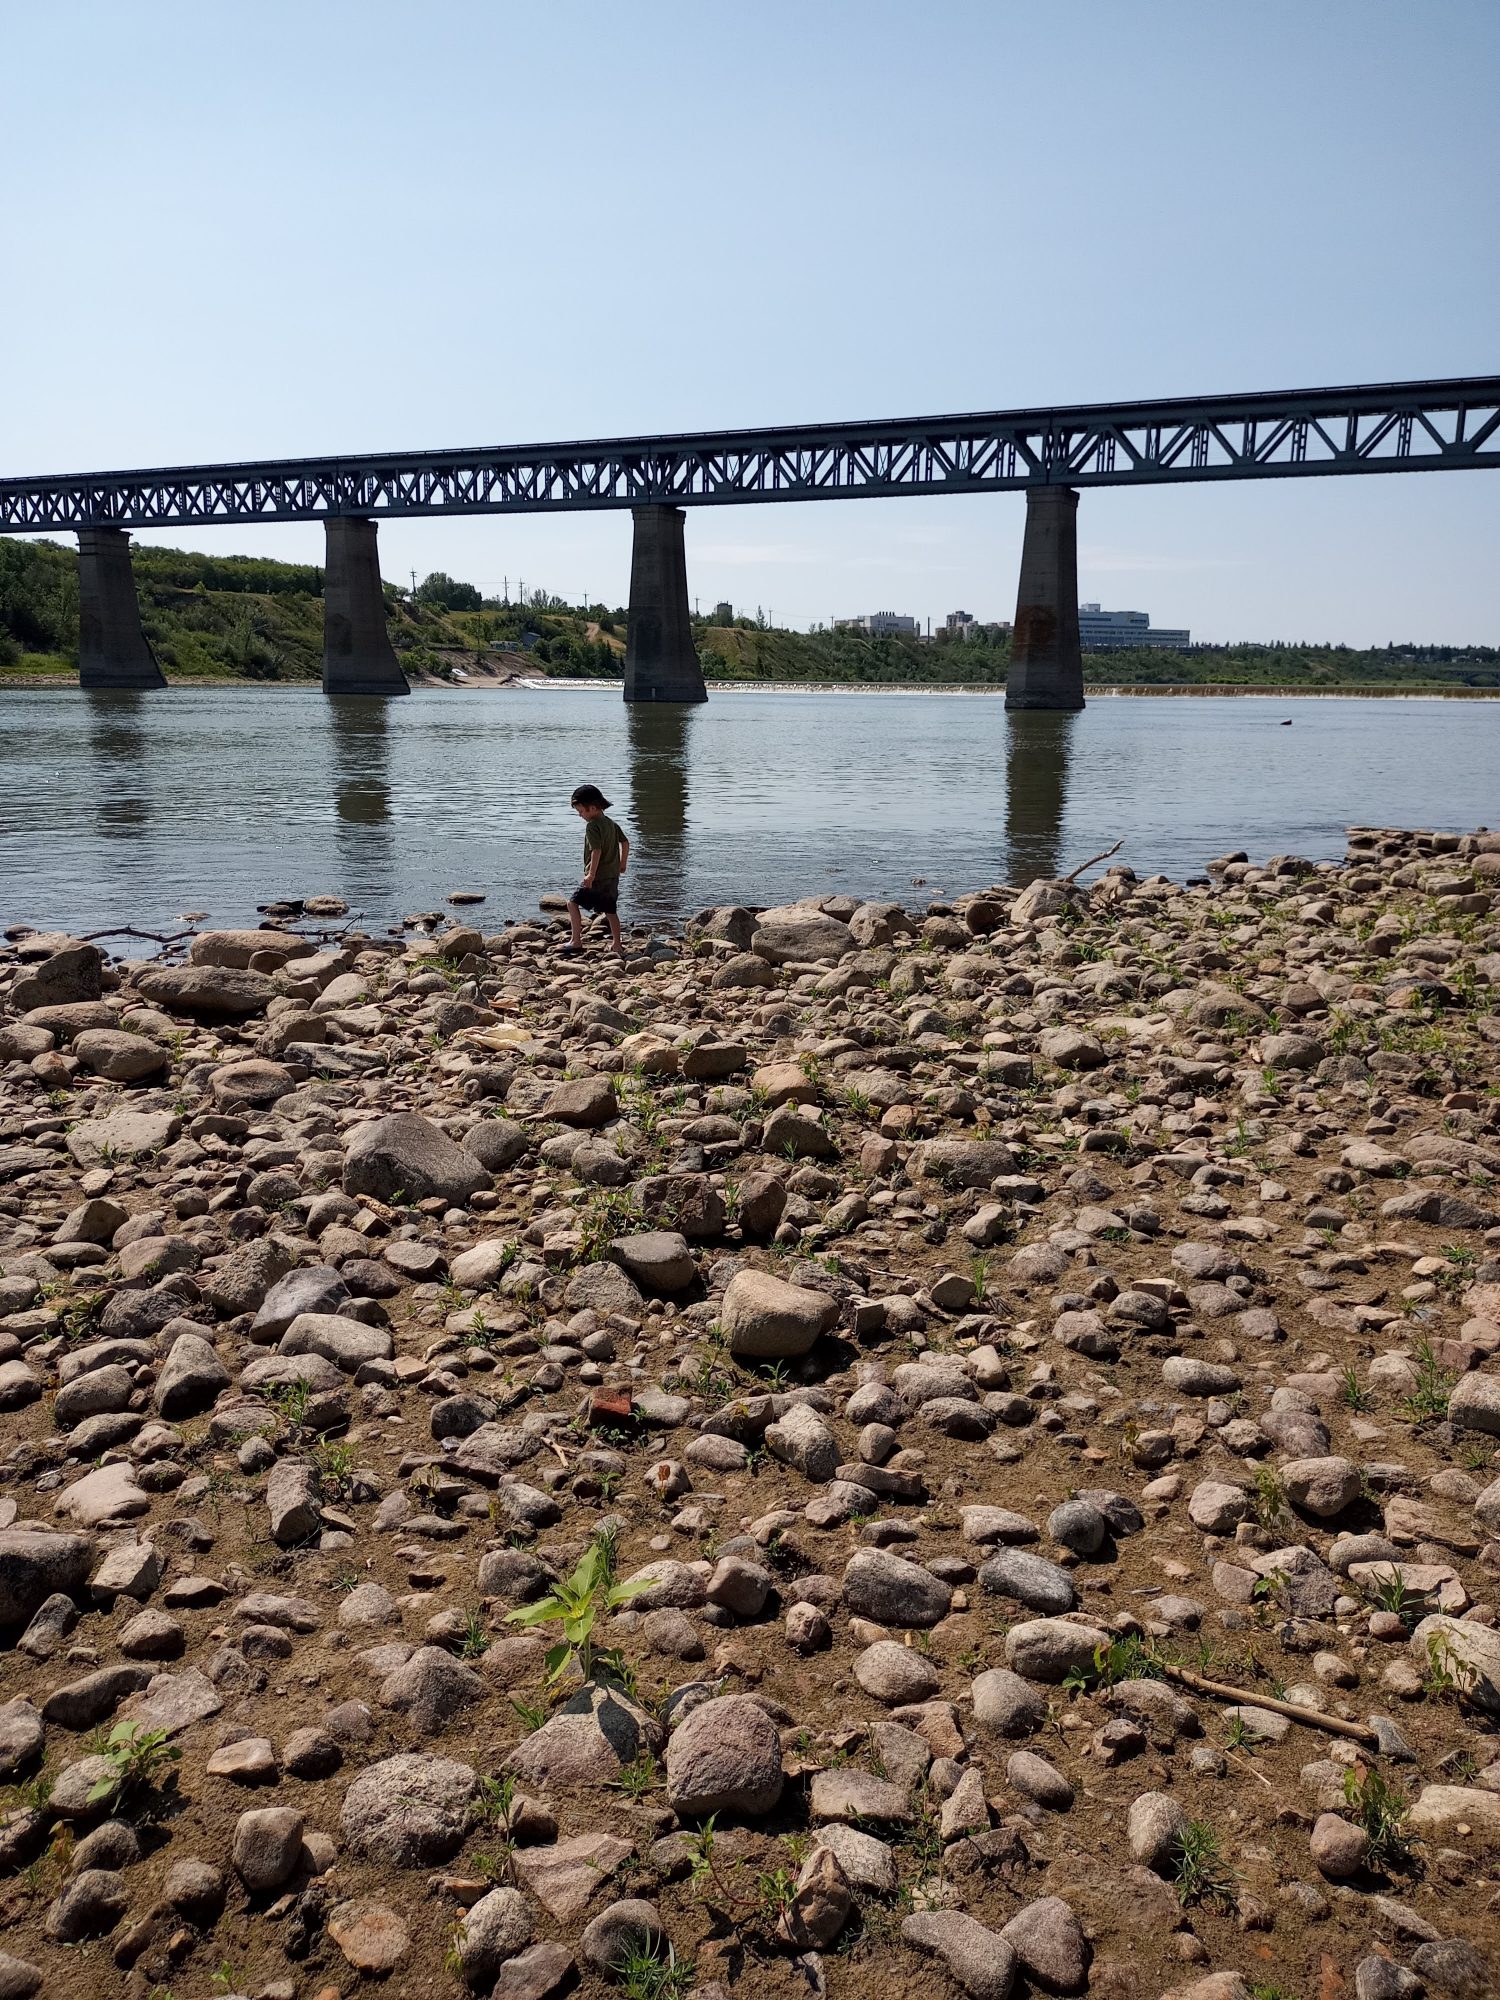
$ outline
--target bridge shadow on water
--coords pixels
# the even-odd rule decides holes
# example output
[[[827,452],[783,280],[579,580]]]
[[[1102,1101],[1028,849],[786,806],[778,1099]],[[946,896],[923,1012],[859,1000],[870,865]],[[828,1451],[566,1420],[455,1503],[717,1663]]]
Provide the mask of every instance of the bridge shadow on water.
[[[692,733],[699,710],[683,704],[631,704],[626,711],[631,795],[630,818],[625,828],[634,846],[626,883],[635,875],[635,896],[648,908],[680,910],[685,896],[688,801],[688,765]]]
[[[389,703],[379,697],[338,696],[327,699],[332,762],[332,780],[338,850],[345,869],[346,892],[362,899],[380,897],[387,889],[391,878],[393,843],[387,724]]]
[[[1060,865],[1063,822],[1067,804],[1069,762],[1076,716],[1073,712],[1012,710],[1006,713],[1006,837],[1005,880],[1020,887],[1038,878],[1056,876]]]
[[[90,750],[94,763],[95,826],[101,840],[143,839],[151,827],[152,801],[148,779],[149,709],[152,696],[141,691],[113,690],[86,690]]]

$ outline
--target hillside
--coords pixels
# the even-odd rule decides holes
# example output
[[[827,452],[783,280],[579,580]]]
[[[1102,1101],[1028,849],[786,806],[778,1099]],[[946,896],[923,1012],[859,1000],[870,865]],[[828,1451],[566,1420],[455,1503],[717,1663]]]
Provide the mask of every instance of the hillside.
[[[171,681],[314,682],[320,678],[322,654],[322,570],[312,566],[138,546],[133,552],[144,630]],[[480,657],[513,647],[550,678],[618,678],[623,666],[625,611],[600,605],[574,607],[540,592],[523,608],[482,599],[474,587],[435,573],[412,593],[385,587],[392,643],[411,674],[443,680],[466,654]],[[1085,673],[1093,684],[1350,687],[1500,687],[1500,648],[1407,645],[1365,650],[1336,646],[1245,644],[1174,653],[1144,649],[1086,656]],[[1001,685],[1009,669],[1009,642],[876,640],[841,631],[792,632],[742,618],[729,625],[694,624],[707,680],[868,685]],[[76,552],[57,543],[0,540],[0,679],[11,682],[65,677],[77,671],[78,589]]]

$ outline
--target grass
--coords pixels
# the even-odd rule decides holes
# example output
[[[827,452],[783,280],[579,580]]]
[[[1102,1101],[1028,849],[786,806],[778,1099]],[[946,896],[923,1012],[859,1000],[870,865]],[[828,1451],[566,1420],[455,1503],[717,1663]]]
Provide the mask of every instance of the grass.
[[[1344,1775],[1344,1795],[1353,1819],[1366,1833],[1369,1843],[1368,1858],[1372,1865],[1399,1868],[1409,1865],[1413,1857],[1411,1836],[1406,1831],[1409,1802],[1374,1770],[1362,1771],[1351,1768]]]
[[[1152,1641],[1132,1633],[1095,1648],[1091,1667],[1074,1667],[1063,1679],[1062,1688],[1070,1694],[1104,1690],[1125,1679],[1164,1679],[1164,1660]]]
[[[1438,1363],[1430,1339],[1424,1338],[1417,1342],[1415,1352],[1416,1380],[1411,1393],[1402,1400],[1399,1406],[1401,1413],[1415,1426],[1441,1421],[1447,1417],[1450,1397],[1457,1380],[1456,1376]]]
[[[653,1950],[646,1942],[634,1941],[629,1943],[611,1969],[625,2000],[682,2000],[692,1980],[693,1966],[691,1961],[679,1961],[670,1942],[663,1953]]]
[[[1176,1836],[1171,1861],[1172,1876],[1183,1907],[1201,1904],[1227,1905],[1233,1900],[1233,1880],[1222,1853],[1218,1836],[1206,1822],[1189,1819]]]

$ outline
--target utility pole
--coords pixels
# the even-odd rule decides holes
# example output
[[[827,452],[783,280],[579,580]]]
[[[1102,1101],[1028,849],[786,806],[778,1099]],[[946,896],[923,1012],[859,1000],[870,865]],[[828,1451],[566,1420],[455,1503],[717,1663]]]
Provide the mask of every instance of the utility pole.
[[[412,598],[415,599],[417,586],[417,578],[415,569],[410,570]]]

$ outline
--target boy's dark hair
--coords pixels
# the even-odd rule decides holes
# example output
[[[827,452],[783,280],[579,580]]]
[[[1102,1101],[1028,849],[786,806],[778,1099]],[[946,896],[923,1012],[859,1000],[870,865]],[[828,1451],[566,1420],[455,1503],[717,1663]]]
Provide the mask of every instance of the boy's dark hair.
[[[597,787],[591,784],[586,784],[576,787],[572,794],[570,802],[572,806],[596,806],[602,809],[608,809],[610,802]]]

